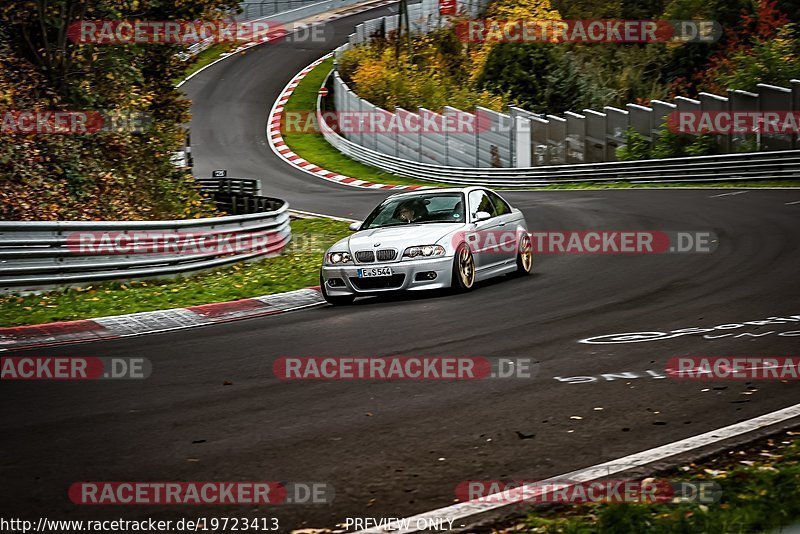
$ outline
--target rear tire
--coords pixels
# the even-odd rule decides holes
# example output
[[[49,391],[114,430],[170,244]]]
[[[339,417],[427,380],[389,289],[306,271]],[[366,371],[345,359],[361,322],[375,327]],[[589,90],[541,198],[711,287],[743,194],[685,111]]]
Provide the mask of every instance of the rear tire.
[[[524,276],[529,275],[532,271],[532,246],[530,236],[526,233],[524,233],[519,241],[516,261],[517,269],[515,273],[518,276]]]
[[[453,262],[451,288],[457,292],[465,292],[470,290],[474,287],[475,277],[475,265],[473,256],[470,249],[466,244],[462,243],[457,249],[454,258]]]
[[[325,301],[334,306],[340,306],[352,304],[356,296],[351,295],[339,296],[332,296],[327,293],[326,288],[326,284],[321,275],[320,276],[320,286],[322,295]]]

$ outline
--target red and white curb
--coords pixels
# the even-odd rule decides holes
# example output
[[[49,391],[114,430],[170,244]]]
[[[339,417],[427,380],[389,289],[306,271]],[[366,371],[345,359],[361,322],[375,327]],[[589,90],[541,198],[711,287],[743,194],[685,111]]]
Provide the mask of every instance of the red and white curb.
[[[324,169],[313,163],[307,161],[292,151],[286,144],[281,133],[281,120],[284,108],[291,95],[302,80],[316,67],[333,55],[329,53],[310,64],[293,77],[283,90],[270,111],[267,128],[267,136],[270,147],[277,156],[296,168],[310,175],[343,185],[367,189],[394,190],[392,191],[426,189],[431,186],[381,184],[343,175]]]
[[[239,300],[186,307],[74,321],[15,327],[0,328],[0,352],[11,350],[114,339],[177,330],[281,313],[324,304],[324,300],[317,286],[294,291]]]

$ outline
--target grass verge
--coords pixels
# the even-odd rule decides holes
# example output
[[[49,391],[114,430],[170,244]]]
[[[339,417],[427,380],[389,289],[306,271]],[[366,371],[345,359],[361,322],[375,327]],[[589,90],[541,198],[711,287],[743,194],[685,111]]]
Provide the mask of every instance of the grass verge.
[[[718,502],[705,504],[681,502],[662,504],[602,504],[567,507],[563,505],[532,513],[514,527],[497,531],[501,533],[568,533],[572,534],[611,533],[742,533],[775,531],[781,527],[800,521],[800,432],[787,432],[777,437],[767,439],[696,464],[694,463],[657,475],[656,479],[675,481],[714,481],[721,489],[721,496]]]
[[[337,240],[350,234],[347,223],[324,218],[292,220],[293,241],[283,255],[255,262],[238,264],[187,277],[150,281],[109,282],[81,288],[71,288],[36,295],[0,297],[0,326],[29,325],[156,310],[234,300],[293,290],[319,284],[318,271],[324,251]]]
[[[175,85],[179,83],[202,68],[217,60],[224,53],[229,52],[236,48],[237,43],[224,42],[215,44],[200,52],[195,59],[187,69],[182,77],[174,80]]]
[[[287,133],[282,125],[282,134],[284,140],[291,150],[306,160],[332,172],[377,183],[404,185],[416,185],[439,186],[444,184],[411,179],[385,172],[357,162],[342,154],[327,142],[321,134],[312,132],[306,133]],[[331,70],[333,65],[333,59],[329,58],[313,69],[299,84],[295,89],[286,104],[284,110],[289,111],[312,112],[316,109],[318,91],[325,78]]]

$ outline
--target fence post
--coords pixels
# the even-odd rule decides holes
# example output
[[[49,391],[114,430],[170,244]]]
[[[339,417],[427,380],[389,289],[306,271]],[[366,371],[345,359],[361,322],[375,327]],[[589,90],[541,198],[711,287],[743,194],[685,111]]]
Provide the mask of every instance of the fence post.
[[[548,155],[550,164],[560,165],[566,163],[566,119],[552,115],[546,115],[548,122],[547,135]]]
[[[566,122],[566,163],[584,163],[586,156],[586,120],[585,116],[577,113],[569,112],[565,112]]]
[[[610,106],[605,106],[604,110],[606,118],[606,148],[605,161],[617,161],[616,149],[625,145],[625,131],[629,124],[629,112]]]
[[[753,111],[758,109],[758,95],[754,93],[740,90],[728,90],[728,99],[730,107],[730,111],[734,113],[738,111]],[[731,152],[740,152],[743,145],[746,153],[750,151],[749,143],[755,143],[755,151],[760,150],[760,136],[757,134],[734,134],[730,136],[731,138]]]
[[[586,132],[586,149],[585,151],[587,163],[596,163],[605,161],[606,149],[606,126],[605,124],[606,114],[589,109],[584,109]]]
[[[759,106],[758,111],[763,113],[769,111],[779,111],[783,113],[792,110],[793,104],[793,99],[792,90],[785,88],[767,84],[756,84],[759,91]],[[793,143],[792,134],[781,134],[769,131],[762,134],[762,150],[783,150],[790,149]]]
[[[795,115],[800,114],[800,79],[793,79],[789,82],[791,83],[793,105],[792,103],[792,110]],[[797,149],[800,148],[800,132],[795,132],[795,135],[793,137],[793,148]]]

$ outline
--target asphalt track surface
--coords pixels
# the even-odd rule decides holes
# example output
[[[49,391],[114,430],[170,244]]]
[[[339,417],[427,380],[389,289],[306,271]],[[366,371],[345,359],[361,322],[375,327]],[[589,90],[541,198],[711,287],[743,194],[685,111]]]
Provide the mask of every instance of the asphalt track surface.
[[[800,322],[760,326],[741,323],[800,314],[800,225],[800,192],[762,190],[733,195],[721,190],[509,193],[534,229],[712,230],[720,239],[714,254],[616,255],[544,255],[536,257],[533,276],[487,282],[468,294],[403,296],[387,300],[365,299],[348,308],[321,307],[293,313],[143,337],[30,351],[19,354],[148,357],[155,369],[146,381],[73,383],[8,382],[0,389],[4,415],[0,467],[3,517],[113,518],[280,517],[282,533],[299,527],[330,527],[348,517],[402,517],[453,503],[459,482],[478,479],[542,479],[688,437],[800,402],[798,382],[697,382],[658,378],[670,357],[687,355],[796,356]],[[274,159],[263,136],[267,110],[290,76],[325,50],[265,46],[207,69],[186,87],[194,99],[193,142],[199,172],[225,167],[233,174],[264,177],[265,193],[288,198],[295,208],[361,218],[384,193],[348,189],[309,177]],[[251,480],[324,481],[337,488],[334,505],[272,507],[76,507],[67,500],[67,489],[74,481]],[[534,379],[449,382],[284,382],[272,376],[273,360],[288,356],[395,355],[534,357],[541,363]],[[583,338],[626,332],[660,331],[733,324],[708,336],[688,335],[647,342],[603,345],[579,343]],[[593,376],[626,371],[640,378],[602,378],[590,383],[566,383],[553,377]],[[373,13],[336,22],[338,36]]]

